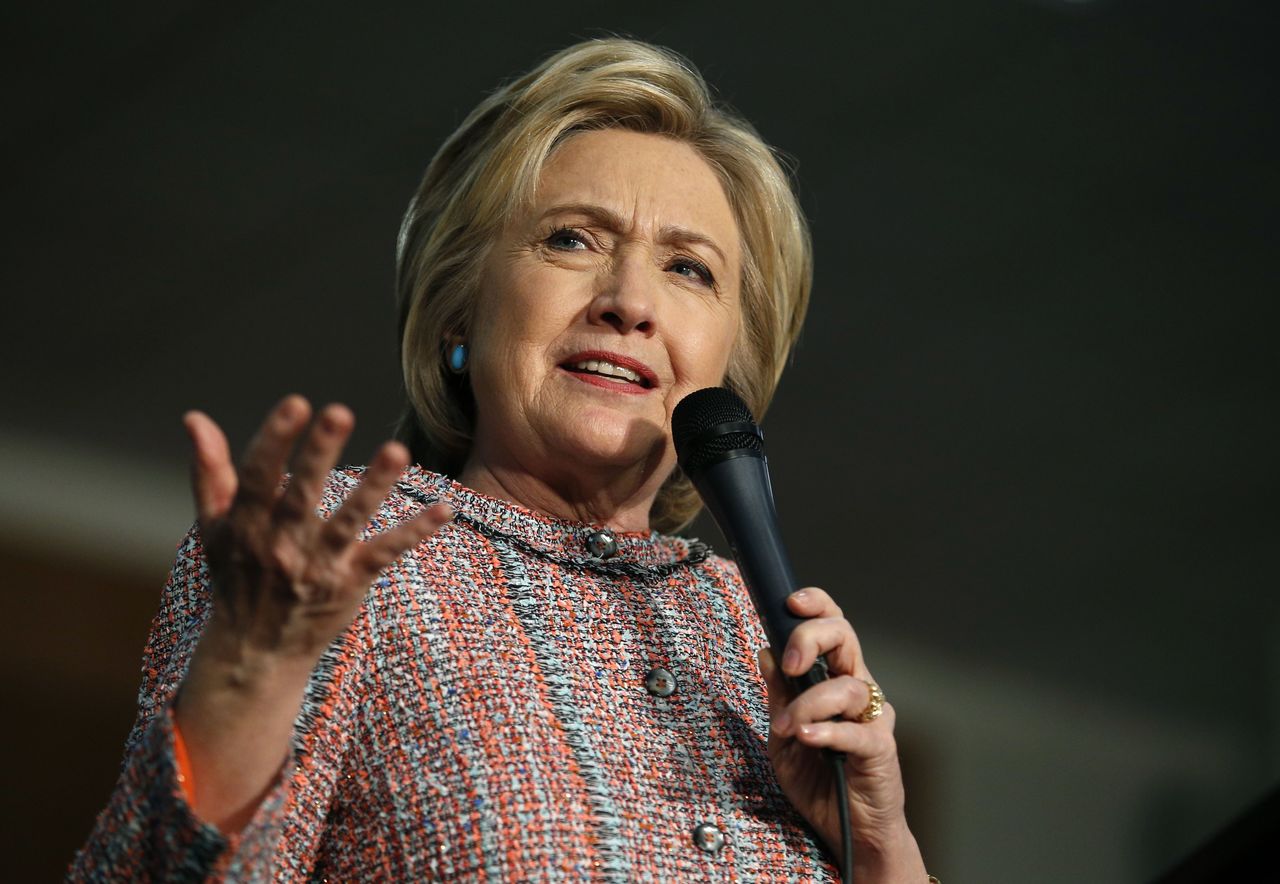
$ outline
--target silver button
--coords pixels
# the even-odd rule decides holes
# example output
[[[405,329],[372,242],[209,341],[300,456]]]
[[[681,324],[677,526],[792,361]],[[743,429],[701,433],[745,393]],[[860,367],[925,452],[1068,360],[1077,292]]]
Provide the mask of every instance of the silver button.
[[[613,534],[607,530],[598,530],[588,535],[585,542],[587,549],[591,556],[602,560],[610,558],[618,553],[618,544]]]
[[[695,845],[707,853],[716,853],[725,845],[725,835],[716,825],[703,823],[694,828],[693,838]]]
[[[654,668],[649,671],[645,678],[645,686],[649,693],[658,697],[668,697],[674,693],[677,685],[675,677],[668,670],[661,668]]]

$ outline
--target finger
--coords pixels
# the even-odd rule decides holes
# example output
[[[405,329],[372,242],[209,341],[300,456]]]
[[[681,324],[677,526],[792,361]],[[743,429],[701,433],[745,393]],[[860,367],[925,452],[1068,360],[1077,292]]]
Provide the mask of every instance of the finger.
[[[204,413],[192,410],[184,415],[182,421],[193,446],[191,470],[191,479],[198,520],[203,526],[225,514],[234,498],[238,484],[226,437],[216,423]]]
[[[289,453],[310,416],[310,405],[303,397],[293,394],[281,400],[271,411],[249,444],[239,470],[240,487],[238,500],[248,505],[267,506],[274,504]]]
[[[358,545],[352,567],[360,573],[363,579],[371,580],[381,571],[397,559],[407,550],[416,546],[453,518],[453,513],[446,504],[435,504],[413,519]]]
[[[805,690],[791,703],[788,711],[789,727],[778,731],[780,736],[794,736],[797,729],[809,724],[838,718],[853,722],[867,709],[870,701],[870,691],[866,680],[848,675],[831,679]]]
[[[816,748],[826,748],[863,759],[892,757],[896,750],[892,734],[895,721],[895,712],[887,702],[882,716],[871,725],[845,721],[817,721],[798,727],[795,737],[798,742]]]
[[[843,612],[830,595],[823,589],[816,587],[806,587],[794,591],[787,599],[787,603],[792,612],[799,616],[808,618],[819,617],[844,617]]]
[[[805,621],[794,629],[788,641],[782,661],[782,669],[789,676],[799,676],[809,671],[820,654],[825,655],[829,671],[841,675],[863,675],[860,645],[851,624],[842,617],[824,617]]]
[[[369,465],[359,486],[349,495],[340,508],[326,523],[323,537],[333,548],[340,548],[354,541],[373,513],[382,502],[409,462],[409,452],[401,443],[389,442],[378,451]]]
[[[319,412],[293,458],[289,483],[276,505],[276,514],[286,520],[302,520],[313,514],[320,499],[329,472],[337,463],[354,426],[354,415],[346,406],[334,403],[326,406]]]

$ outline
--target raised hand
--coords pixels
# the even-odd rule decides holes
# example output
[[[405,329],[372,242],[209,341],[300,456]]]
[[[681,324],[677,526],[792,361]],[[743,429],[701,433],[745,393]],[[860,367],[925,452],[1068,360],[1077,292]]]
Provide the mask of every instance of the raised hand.
[[[231,463],[226,439],[215,423],[201,412],[189,412],[183,419],[194,445],[192,480],[199,523],[213,583],[215,607],[211,633],[232,636],[240,652],[263,653],[315,663],[327,645],[348,625],[376,574],[450,518],[446,507],[436,506],[411,521],[361,543],[358,539],[361,530],[408,463],[408,453],[400,443],[388,442],[375,454],[360,485],[328,521],[315,513],[329,472],[337,462],[355,421],[346,407],[332,404],[320,412],[299,445],[310,418],[310,406],[300,396],[289,396],[273,409],[251,442],[238,472]],[[283,474],[294,447],[291,480],[284,486]]]
[[[308,678],[326,647],[350,624],[376,574],[451,518],[447,506],[431,507],[412,520],[362,542],[358,537],[409,461],[406,448],[389,441],[375,454],[360,485],[327,521],[316,514],[327,476],[336,463],[355,422],[350,410],[338,404],[325,407],[312,422],[310,405],[301,396],[288,396],[272,410],[249,445],[239,470],[233,465],[225,435],[207,415],[192,411],[183,418],[193,444],[192,482],[199,524],[212,582],[213,611],[181,689],[175,711],[194,772],[195,809],[209,821],[229,831],[243,827],[272,783],[285,755]]]

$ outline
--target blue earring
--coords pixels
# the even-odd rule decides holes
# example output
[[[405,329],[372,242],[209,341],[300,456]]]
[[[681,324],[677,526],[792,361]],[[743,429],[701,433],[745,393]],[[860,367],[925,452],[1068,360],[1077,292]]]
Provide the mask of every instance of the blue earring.
[[[468,353],[466,344],[460,342],[453,347],[449,352],[448,360],[451,371],[456,374],[462,374],[465,370],[467,362]]]

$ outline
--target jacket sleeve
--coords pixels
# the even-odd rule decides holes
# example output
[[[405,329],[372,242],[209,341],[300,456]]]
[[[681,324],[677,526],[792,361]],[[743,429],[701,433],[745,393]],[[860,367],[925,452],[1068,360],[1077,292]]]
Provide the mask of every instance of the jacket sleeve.
[[[350,631],[335,641],[313,673],[295,729],[293,749],[275,785],[245,829],[230,837],[197,817],[187,803],[176,760],[172,704],[211,611],[208,573],[198,530],[193,527],[180,546],[145,647],[136,721],[127,739],[121,773],[106,808],[99,814],[88,840],[71,864],[68,881],[260,881],[310,875],[349,739],[349,726],[357,700],[359,655],[354,653],[354,637],[365,617],[363,610]]]

